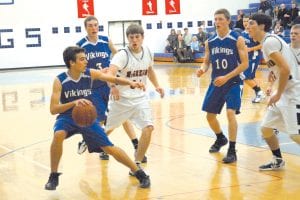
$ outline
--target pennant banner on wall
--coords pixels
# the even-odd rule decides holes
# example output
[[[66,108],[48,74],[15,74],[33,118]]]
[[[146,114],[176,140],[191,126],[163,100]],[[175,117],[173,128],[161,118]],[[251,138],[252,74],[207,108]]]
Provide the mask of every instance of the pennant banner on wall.
[[[166,14],[180,14],[180,0],[165,0],[165,4]]]
[[[93,0],[77,0],[78,14],[78,18],[84,18],[90,15],[94,15],[94,5]]]
[[[157,0],[142,0],[142,15],[157,15]]]

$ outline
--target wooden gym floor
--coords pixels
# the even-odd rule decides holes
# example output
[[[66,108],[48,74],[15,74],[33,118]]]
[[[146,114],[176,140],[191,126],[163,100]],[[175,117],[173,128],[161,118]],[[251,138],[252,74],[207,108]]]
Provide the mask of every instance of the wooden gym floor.
[[[64,150],[59,169],[63,174],[60,178],[60,184],[55,191],[45,191],[44,186],[50,173],[49,152],[52,135],[52,127],[56,117],[49,114],[49,101],[53,78],[66,68],[41,69],[0,72],[0,123],[0,200],[120,200],[133,199],[174,200],[181,199],[188,200],[257,199],[269,200],[297,199],[300,194],[300,148],[283,133],[279,134],[286,166],[286,170],[271,172],[258,172],[258,166],[270,160],[271,154],[259,133],[259,123],[265,111],[266,103],[252,104],[253,91],[246,86],[243,94],[242,112],[238,117],[239,127],[237,148],[238,162],[233,164],[223,164],[221,160],[227,151],[227,147],[223,148],[220,153],[209,154],[208,149],[215,139],[206,122],[205,113],[201,111],[201,106],[209,81],[209,74],[200,79],[195,76],[196,64],[168,64],[158,63],[156,69],[160,82],[167,92],[165,99],[160,99],[151,86],[147,89],[152,100],[155,128],[150,147],[147,152],[148,163],[142,166],[151,177],[152,184],[150,189],[140,189],[136,179],[128,175],[128,169],[120,164],[111,157],[109,161],[100,161],[97,154],[77,155],[77,145],[82,136],[77,135],[65,141]],[[123,148],[133,158],[133,147],[123,129],[119,128],[114,131],[110,137],[114,144]],[[263,68],[257,72],[259,84],[265,89],[267,72]],[[226,117],[223,112],[219,118],[227,135]]]

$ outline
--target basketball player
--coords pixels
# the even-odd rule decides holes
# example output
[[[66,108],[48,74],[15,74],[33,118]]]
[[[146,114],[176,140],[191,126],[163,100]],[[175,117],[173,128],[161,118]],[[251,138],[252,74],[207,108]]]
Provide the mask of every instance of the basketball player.
[[[105,74],[101,71],[87,68],[87,61],[84,49],[76,46],[66,48],[63,53],[63,58],[68,70],[58,75],[54,81],[50,105],[50,110],[51,114],[58,114],[54,127],[54,135],[51,147],[51,173],[48,181],[45,186],[45,190],[55,190],[58,185],[58,177],[62,174],[57,172],[60,159],[62,155],[63,147],[63,141],[76,133],[80,132],[82,135],[88,147],[89,152],[99,152],[100,148],[112,156],[118,161],[131,169],[134,173],[136,177],[140,182],[140,187],[145,188],[150,187],[150,180],[143,170],[138,168],[136,164],[131,160],[123,150],[115,146],[111,143],[103,129],[102,129],[98,120],[88,127],[80,127],[76,125],[71,116],[72,109],[75,105],[82,104],[89,104],[90,102],[92,91],[91,84],[94,79],[116,83],[123,85],[129,88],[144,88],[143,83],[135,82],[123,78],[119,78]]]
[[[236,32],[230,30],[230,14],[228,10],[224,9],[219,9],[214,14],[216,33],[205,42],[205,51],[204,62],[201,68],[197,72],[197,76],[199,77],[208,70],[211,62],[212,68],[211,81],[203,103],[202,110],[207,112],[206,118],[211,128],[215,133],[217,138],[214,144],[210,147],[209,152],[212,153],[219,152],[220,148],[228,143],[228,140],[221,129],[220,124],[217,118],[217,114],[220,114],[223,106],[226,102],[227,109],[228,129],[229,140],[230,142],[227,154],[223,159],[223,163],[234,163],[237,159],[235,147],[237,134],[237,125],[236,114],[240,113],[242,86],[242,80],[239,75],[247,68],[248,64],[247,48],[246,48],[244,39]]]
[[[248,51],[248,56],[249,64],[247,69],[243,72],[245,76],[244,83],[249,86],[253,89],[256,95],[254,99],[251,101],[254,103],[258,103],[262,101],[265,97],[266,96],[258,84],[255,80],[255,77],[256,71],[260,63],[262,57],[261,46],[259,43],[250,38],[247,29],[249,18],[249,16],[244,16],[243,19],[243,25],[246,29],[242,32],[242,36],[244,37],[247,47]]]
[[[94,16],[89,16],[84,20],[84,24],[87,34],[87,36],[81,39],[76,45],[81,47],[85,49],[86,55],[88,62],[87,68],[102,69],[106,69],[109,67],[111,56],[115,54],[117,50],[110,39],[106,36],[98,35],[99,29],[99,24],[97,18]],[[109,88],[106,82],[97,80],[93,82],[93,96],[92,94],[94,104],[96,107],[99,121],[104,125],[106,118],[107,105],[109,97],[110,91],[113,96],[117,96],[118,92],[115,88]],[[133,126],[127,121],[123,123],[123,128],[130,138],[135,149],[137,149],[138,144],[138,140],[134,131]],[[78,153],[81,154],[86,150],[87,147],[84,140],[78,144]],[[104,160],[108,160],[109,156],[104,152],[100,152],[100,159]],[[147,157],[143,157],[143,162],[147,162]]]
[[[140,138],[135,160],[138,165],[140,164],[149,146],[153,129],[153,125],[151,109],[149,99],[144,91],[133,89],[119,85],[111,84],[111,87],[116,87],[119,91],[119,98],[114,100],[109,100],[109,106],[110,108],[108,114],[106,128],[108,135],[115,128],[127,120],[133,121],[137,128],[141,129],[142,133]],[[129,44],[125,49],[116,53],[111,62],[108,73],[119,77],[123,77],[129,80],[146,84],[147,77],[154,86],[162,98],[164,95],[164,90],[159,86],[153,66],[153,55],[147,47],[143,46],[144,34],[143,28],[140,25],[132,24],[126,29],[126,34]]]
[[[264,14],[255,14],[250,17],[248,28],[249,28],[249,34],[254,40],[259,41],[262,45],[263,54],[268,66],[271,70],[275,80],[274,84],[276,89],[271,95],[268,101],[268,107],[261,125],[262,136],[266,141],[273,155],[273,160],[269,163],[259,166],[259,170],[278,170],[284,168],[285,163],[282,157],[277,136],[274,132],[273,129],[290,134],[293,134],[292,137],[300,134],[300,123],[299,119],[300,107],[300,74],[296,61],[296,59],[288,45],[279,37],[277,35],[268,33],[272,25],[272,19],[268,16]],[[293,39],[296,29],[293,29],[291,34]]]

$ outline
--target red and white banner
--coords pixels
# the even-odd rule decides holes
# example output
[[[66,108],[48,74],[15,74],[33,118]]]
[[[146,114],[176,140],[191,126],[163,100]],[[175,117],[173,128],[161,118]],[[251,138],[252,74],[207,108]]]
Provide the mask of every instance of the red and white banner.
[[[166,14],[180,14],[180,0],[165,0],[165,4]]]
[[[93,0],[77,0],[78,14],[78,18],[85,18],[90,15],[94,15],[94,4]]]
[[[142,0],[142,15],[157,15],[157,0]]]

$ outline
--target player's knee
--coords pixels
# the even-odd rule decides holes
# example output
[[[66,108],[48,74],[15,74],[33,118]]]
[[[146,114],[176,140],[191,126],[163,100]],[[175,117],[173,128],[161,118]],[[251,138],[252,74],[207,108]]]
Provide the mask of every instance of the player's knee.
[[[228,120],[235,120],[236,111],[232,109],[227,109],[227,116]]]
[[[111,155],[115,152],[113,151],[117,148],[114,146],[102,146],[101,149],[106,153],[110,155]]]
[[[211,113],[207,113],[206,117],[207,121],[217,120],[216,119],[216,114]]]
[[[265,139],[267,139],[275,135],[274,134],[274,133],[272,128],[262,127],[261,126],[262,137]]]
[[[154,126],[153,125],[150,125],[146,126],[143,130],[143,132],[147,132],[150,133],[154,130]]]
[[[59,131],[55,132],[54,136],[53,141],[57,143],[58,142],[59,143],[63,142],[63,141],[66,137],[66,133],[63,131]]]

